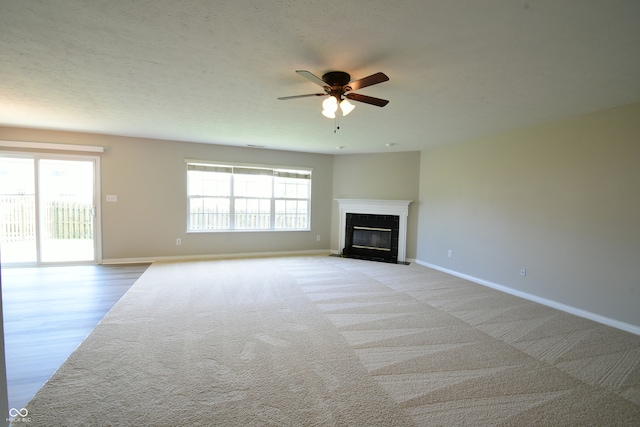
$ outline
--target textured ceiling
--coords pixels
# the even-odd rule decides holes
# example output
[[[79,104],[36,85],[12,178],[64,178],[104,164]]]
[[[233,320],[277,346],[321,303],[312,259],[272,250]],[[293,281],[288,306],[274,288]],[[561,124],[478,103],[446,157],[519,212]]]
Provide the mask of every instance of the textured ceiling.
[[[78,131],[221,144],[337,154],[418,150],[640,101],[640,0],[417,0],[413,1],[363,0],[233,0],[229,1],[145,0],[69,0],[61,1],[1,0],[0,5],[0,125]],[[300,68],[318,75],[334,70],[347,71],[355,80],[382,70],[391,81],[362,89],[358,93],[391,100],[384,108],[354,102],[356,110],[336,124],[320,114],[322,97],[280,101],[276,97],[318,92],[319,87],[294,72]]]

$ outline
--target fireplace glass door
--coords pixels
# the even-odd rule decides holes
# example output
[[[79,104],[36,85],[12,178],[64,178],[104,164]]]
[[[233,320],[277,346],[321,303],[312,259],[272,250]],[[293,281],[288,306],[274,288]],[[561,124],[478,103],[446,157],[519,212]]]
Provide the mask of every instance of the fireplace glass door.
[[[372,228],[368,227],[354,226],[353,231],[353,242],[352,246],[356,248],[386,251],[391,251],[391,229],[383,228]]]

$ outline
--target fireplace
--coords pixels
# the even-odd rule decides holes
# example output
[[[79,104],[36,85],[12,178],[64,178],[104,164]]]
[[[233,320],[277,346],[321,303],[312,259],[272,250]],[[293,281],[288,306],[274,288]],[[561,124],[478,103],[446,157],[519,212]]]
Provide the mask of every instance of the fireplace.
[[[345,244],[342,255],[348,257],[395,263],[397,263],[398,247],[399,215],[386,215],[351,213],[346,213]]]
[[[340,216],[339,241],[340,255],[349,257],[395,263],[405,263],[408,206],[411,201],[395,200],[336,199],[339,205]]]

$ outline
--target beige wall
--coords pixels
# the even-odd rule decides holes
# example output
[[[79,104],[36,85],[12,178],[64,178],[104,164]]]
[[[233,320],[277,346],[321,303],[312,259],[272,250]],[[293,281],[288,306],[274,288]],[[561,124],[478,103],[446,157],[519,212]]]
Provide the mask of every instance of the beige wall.
[[[396,153],[340,155],[335,156],[334,162],[333,185],[333,198],[407,200],[415,201],[409,205],[409,212],[407,228],[407,248],[406,257],[411,260],[416,258],[418,211],[420,156],[420,152],[402,152]],[[334,200],[332,215],[332,236],[331,245],[332,251],[339,253],[343,248],[338,248],[338,235],[339,231],[338,204]]]
[[[417,258],[421,261],[636,326],[640,323],[640,103],[566,120],[421,153],[420,210]],[[528,270],[525,278],[518,275],[523,266]],[[453,257],[446,256],[449,249],[453,249]]]
[[[96,145],[107,146],[106,152],[100,155],[102,170],[102,229],[103,257],[105,261],[179,256],[324,250],[329,251],[331,220],[333,157],[329,155],[312,154],[190,143],[75,133],[55,132],[0,127],[0,139],[11,140]],[[292,166],[313,167],[312,200],[312,231],[274,232],[186,233],[186,172],[184,158]],[[118,195],[118,203],[105,203],[105,195]],[[176,246],[176,238],[182,238],[182,246]],[[318,234],[322,240],[315,240]]]

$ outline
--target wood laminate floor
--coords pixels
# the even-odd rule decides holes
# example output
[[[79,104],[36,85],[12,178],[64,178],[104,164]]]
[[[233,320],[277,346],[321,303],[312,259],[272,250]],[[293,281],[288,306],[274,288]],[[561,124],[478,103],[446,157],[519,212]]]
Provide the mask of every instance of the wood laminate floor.
[[[118,266],[110,265],[53,266],[26,268],[2,268],[2,291],[9,408],[22,408],[27,403],[105,315],[147,268],[148,264]]]

